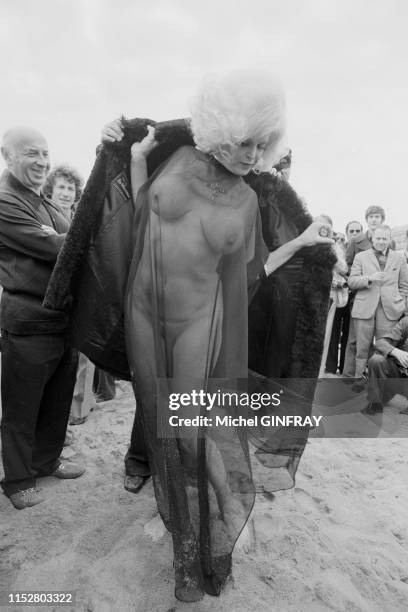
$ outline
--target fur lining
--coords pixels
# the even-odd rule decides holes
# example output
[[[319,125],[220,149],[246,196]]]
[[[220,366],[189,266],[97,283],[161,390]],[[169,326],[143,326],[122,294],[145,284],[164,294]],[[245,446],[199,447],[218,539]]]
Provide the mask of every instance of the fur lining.
[[[296,383],[296,390],[306,397],[312,398],[314,392],[315,382],[318,376],[323,346],[333,268],[336,258],[330,245],[305,247],[296,254],[303,258],[302,281],[298,289],[296,299],[296,308],[297,314],[295,328],[295,332],[289,376],[295,379],[305,379]],[[295,225],[299,233],[303,232],[313,220],[302,201],[290,185],[279,177],[264,173],[257,175],[250,175],[247,181],[257,194],[261,208],[274,205],[286,215]]]

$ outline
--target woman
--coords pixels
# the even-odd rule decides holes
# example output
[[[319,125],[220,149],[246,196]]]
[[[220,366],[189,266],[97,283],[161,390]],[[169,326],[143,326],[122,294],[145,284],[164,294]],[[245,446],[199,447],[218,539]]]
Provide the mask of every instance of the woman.
[[[75,210],[75,205],[79,200],[82,192],[83,180],[77,171],[73,168],[67,165],[58,165],[49,174],[44,186],[44,194],[51,199],[53,203],[60,207],[67,220],[71,221]]]
[[[336,258],[336,262],[333,269],[333,275],[330,296],[330,306],[326,326],[323,353],[320,368],[319,377],[323,377],[325,372],[326,364],[336,309],[343,307],[347,304],[348,298],[348,290],[346,277],[348,268],[345,258],[345,252],[340,241],[335,240],[332,248]],[[326,221],[329,225],[331,235],[332,233],[332,219],[326,215],[321,215],[318,219]]]
[[[137,426],[142,428],[149,466],[152,473],[160,514],[172,533],[175,559],[176,597],[184,601],[196,601],[206,592],[217,596],[231,569],[231,554],[234,544],[248,517],[254,498],[245,432],[218,428],[191,428],[176,438],[164,430],[156,432],[168,415],[167,405],[158,402],[157,381],[161,381],[163,394],[188,392],[195,388],[207,389],[212,379],[238,379],[247,377],[247,285],[255,284],[261,275],[269,275],[305,246],[330,243],[331,239],[320,236],[319,232],[326,223],[314,222],[302,234],[265,257],[256,195],[242,179],[250,172],[272,162],[284,134],[284,103],[280,88],[268,75],[233,73],[205,81],[193,103],[191,125],[196,147],[183,147],[171,156],[147,183],[146,157],[155,148],[154,131],[151,126],[145,139],[131,147],[131,182],[138,223],[135,254],[130,268],[125,314],[128,354],[137,402]],[[103,141],[120,140],[123,135],[120,120],[104,127]],[[226,412],[222,406],[217,406],[218,415]],[[192,414],[190,404],[183,414]]]
[[[71,222],[75,211],[75,205],[79,200],[82,192],[83,184],[83,179],[74,167],[67,165],[58,165],[52,169],[47,178],[44,188],[44,192],[52,201],[55,205],[59,207],[68,221]],[[93,365],[85,355],[79,352],[78,357],[78,364],[76,380],[70,414],[69,425],[78,425],[82,424],[86,421],[94,403],[92,391],[92,383],[95,369]],[[66,439],[66,445],[69,443],[70,437],[68,432]]]
[[[336,279],[333,273],[331,298],[335,298],[337,305],[334,315],[331,334],[325,367],[325,373],[329,375],[338,373],[342,374],[344,363],[345,352],[347,343],[350,314],[349,295],[349,291],[347,285],[347,266],[346,271],[340,272]],[[335,242],[340,251],[341,257],[345,262],[346,242],[346,235],[340,232],[335,232],[334,236]],[[333,288],[335,294],[332,296]]]

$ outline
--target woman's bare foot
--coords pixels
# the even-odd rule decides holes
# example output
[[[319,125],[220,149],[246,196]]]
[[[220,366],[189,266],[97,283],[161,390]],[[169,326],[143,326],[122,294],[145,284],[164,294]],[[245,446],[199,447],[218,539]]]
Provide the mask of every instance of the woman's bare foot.
[[[221,510],[223,520],[226,525],[231,536],[235,539],[241,531],[245,523],[246,517],[242,504],[231,495],[224,499]]]

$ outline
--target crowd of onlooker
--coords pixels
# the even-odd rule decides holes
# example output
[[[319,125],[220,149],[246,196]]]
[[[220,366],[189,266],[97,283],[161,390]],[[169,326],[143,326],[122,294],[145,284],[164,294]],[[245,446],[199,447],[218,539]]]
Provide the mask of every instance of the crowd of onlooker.
[[[353,389],[358,392],[367,388],[368,402],[363,411],[366,415],[381,412],[386,402],[397,393],[408,394],[404,379],[407,375],[408,359],[407,344],[408,306],[408,230],[406,234],[405,248],[397,250],[390,227],[385,224],[385,210],[380,206],[370,206],[365,212],[366,230],[359,221],[353,220],[346,224],[345,235],[336,231],[333,238],[340,247],[346,264],[344,268],[334,272],[331,298],[333,314],[327,348],[321,370],[327,376],[341,375],[353,379]],[[342,261],[341,252],[337,260]]]

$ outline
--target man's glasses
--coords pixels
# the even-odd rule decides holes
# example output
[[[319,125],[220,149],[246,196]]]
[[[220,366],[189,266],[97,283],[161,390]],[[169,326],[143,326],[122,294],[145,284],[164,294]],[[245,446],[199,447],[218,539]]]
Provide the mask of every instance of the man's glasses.
[[[355,230],[352,229],[347,232],[351,234],[356,233],[361,233],[361,230],[359,230],[355,229]]]

